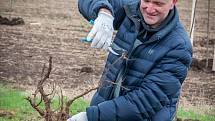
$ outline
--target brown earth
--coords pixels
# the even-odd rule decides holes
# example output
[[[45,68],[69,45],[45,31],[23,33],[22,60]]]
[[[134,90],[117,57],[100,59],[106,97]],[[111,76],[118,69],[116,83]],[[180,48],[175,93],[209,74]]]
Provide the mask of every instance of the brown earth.
[[[15,112],[11,111],[1,110],[0,108],[0,117],[6,117],[10,119],[11,118],[15,115]]]
[[[41,76],[41,71],[43,64],[47,63],[49,56],[53,56],[53,69],[50,80],[55,80],[63,89],[65,95],[71,97],[94,85],[98,82],[103,69],[107,53],[100,50],[90,48],[90,44],[81,42],[80,39],[86,36],[91,27],[78,12],[77,4],[76,0],[33,0],[29,1],[25,0],[13,0],[12,9],[10,7],[10,2],[7,0],[0,0],[0,15],[4,17],[21,17],[25,21],[25,25],[10,26],[4,25],[0,25],[0,82],[8,85],[30,91],[34,90],[37,82]],[[215,38],[213,34],[215,28],[213,23],[215,10],[215,1],[211,1],[210,8],[210,25],[209,46],[206,45],[207,41],[207,4],[207,0],[198,2],[197,10],[196,31],[194,41],[194,57],[196,60],[191,69],[183,86],[181,99],[181,103],[184,105],[190,104],[197,105],[215,105],[215,77],[210,68],[205,69],[206,58],[212,59],[213,55],[213,46]],[[187,29],[188,32],[189,28],[191,11],[191,0],[187,0],[178,2],[179,11],[182,21]],[[212,66],[211,62],[208,66]]]

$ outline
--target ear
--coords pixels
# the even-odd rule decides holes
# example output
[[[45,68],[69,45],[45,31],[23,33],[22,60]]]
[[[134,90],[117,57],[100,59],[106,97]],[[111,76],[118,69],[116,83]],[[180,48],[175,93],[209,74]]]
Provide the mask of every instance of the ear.
[[[174,6],[176,4],[178,0],[173,0],[173,1]]]
[[[177,2],[177,0],[172,0],[171,10],[172,9],[173,9]]]

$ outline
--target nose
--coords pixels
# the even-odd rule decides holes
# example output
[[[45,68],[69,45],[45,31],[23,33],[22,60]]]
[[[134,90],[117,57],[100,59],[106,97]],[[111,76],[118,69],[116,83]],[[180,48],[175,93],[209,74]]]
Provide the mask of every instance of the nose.
[[[150,14],[150,13],[154,13],[156,11],[155,7],[152,3],[149,3],[146,5],[146,9],[145,7],[146,12]]]

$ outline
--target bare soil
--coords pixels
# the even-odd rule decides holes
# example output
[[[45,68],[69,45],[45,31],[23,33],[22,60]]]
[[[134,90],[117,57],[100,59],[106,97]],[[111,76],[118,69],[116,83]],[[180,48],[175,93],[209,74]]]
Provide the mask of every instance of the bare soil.
[[[53,57],[53,69],[50,80],[55,80],[63,89],[65,95],[72,97],[97,84],[102,73],[103,68],[107,56],[106,52],[99,50],[90,48],[90,44],[81,42],[80,39],[86,37],[91,27],[83,17],[79,14],[77,6],[77,0],[33,0],[29,1],[25,0],[13,0],[12,9],[8,0],[0,0],[0,15],[4,17],[20,17],[24,20],[25,24],[16,26],[0,25],[0,82],[5,84],[31,92],[35,89],[35,85],[41,77],[41,71],[44,64],[48,62],[49,55]],[[197,7],[197,12],[196,29],[194,44],[194,57],[196,61],[193,65],[183,86],[181,98],[181,104],[204,105],[215,105],[215,79],[214,72],[211,71],[213,52],[214,38],[213,32],[215,29],[213,21],[215,10],[215,1],[211,2],[210,32],[209,37],[210,39],[209,46],[206,45],[207,41],[207,27],[205,28],[207,21],[207,0],[200,2]],[[189,29],[191,12],[192,0],[187,0],[178,2],[179,12],[182,20],[188,31]],[[208,68],[205,68],[206,59],[210,59],[210,63]],[[85,98],[90,99],[92,93]]]

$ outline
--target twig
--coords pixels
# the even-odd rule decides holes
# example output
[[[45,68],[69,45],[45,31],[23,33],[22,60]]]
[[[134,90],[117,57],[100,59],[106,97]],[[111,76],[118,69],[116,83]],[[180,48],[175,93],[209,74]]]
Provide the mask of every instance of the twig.
[[[74,101],[79,98],[89,93],[90,92],[99,88],[99,86],[95,86],[97,87],[92,88],[89,90],[88,90],[85,92],[79,95],[68,101],[67,101],[65,109],[66,113],[69,114],[69,108]]]
[[[45,68],[46,67],[44,63],[41,74],[41,80],[42,80],[45,69]]]
[[[49,100],[43,89],[43,84],[46,80],[47,79],[48,79],[51,72],[52,66],[52,57],[50,57],[49,60],[49,64],[48,71],[45,75],[43,79],[41,79],[38,83],[37,88],[34,94],[33,93],[34,98],[32,99],[35,101],[31,101],[33,100],[29,97],[28,97],[24,99],[28,100],[33,108],[38,111],[38,113],[42,116],[47,115],[47,113],[50,113],[50,98]],[[42,103],[42,99],[44,101],[45,105],[46,113],[40,109],[39,108],[38,106]],[[39,91],[41,95],[40,102],[37,104],[35,104],[36,100],[36,96]],[[44,71],[45,66],[43,69]]]
[[[50,93],[45,95],[45,96],[49,97],[47,96],[53,95],[54,98],[56,91],[56,86],[55,82],[53,82],[52,91]]]
[[[65,115],[64,108],[64,98],[62,90],[60,86],[59,85],[60,90],[59,101],[59,106],[54,112],[58,111],[60,109],[57,119],[57,121],[62,121],[59,119],[63,119],[61,118],[64,117],[67,119],[69,117],[62,116]],[[69,116],[69,113],[66,115]]]
[[[28,100],[33,108],[43,117],[45,113],[44,114],[44,110],[43,112],[38,106],[39,105],[35,105],[35,103],[33,103],[32,99],[29,97],[25,98],[24,99]]]
[[[53,112],[55,112],[59,110],[60,109],[59,113],[60,111],[62,114],[64,107],[63,103],[64,105],[64,103],[62,90],[60,86],[59,85],[60,91],[60,96],[58,93],[59,97],[59,107],[54,110]]]
[[[61,99],[60,97],[61,101],[60,100],[61,103],[61,113],[63,111],[64,103],[64,99],[63,92],[60,86],[60,90],[61,94],[60,92],[61,96]]]
[[[35,106],[38,107],[42,102],[42,95],[40,98],[40,102]]]
[[[115,85],[116,85],[118,84],[112,81],[104,80],[105,81]],[[129,91],[130,89],[123,86],[119,86],[122,87],[124,89]]]

